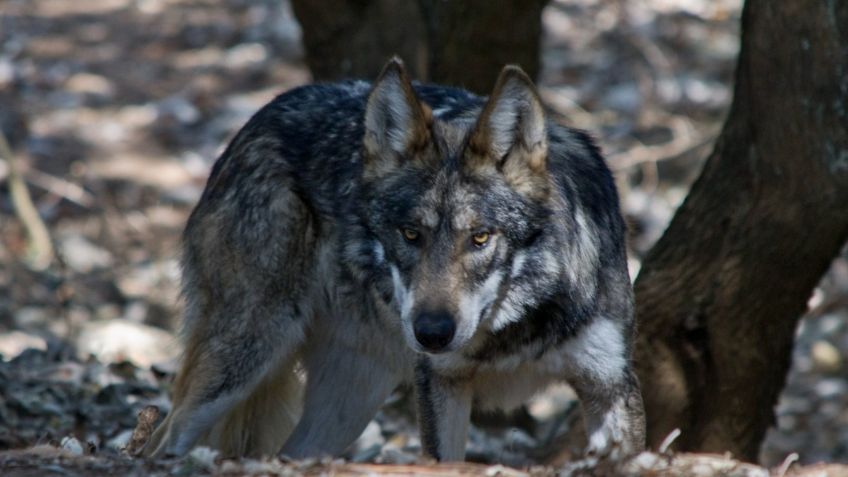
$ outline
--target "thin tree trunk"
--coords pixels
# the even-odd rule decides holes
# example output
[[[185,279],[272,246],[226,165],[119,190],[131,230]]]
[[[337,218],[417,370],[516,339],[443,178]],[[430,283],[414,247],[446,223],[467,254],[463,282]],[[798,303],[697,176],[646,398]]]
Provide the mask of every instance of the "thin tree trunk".
[[[302,27],[307,62],[315,80],[322,81],[350,78],[363,79],[374,79],[389,58],[396,54],[404,60],[407,68],[414,77],[420,78],[427,66],[426,38],[426,29],[421,17],[417,2],[392,0],[293,0],[292,4],[295,15]]]
[[[848,237],[848,2],[833,0],[802,0],[789,2],[747,0],[742,14],[742,43],[736,76],[735,96],[725,127],[702,173],[667,230],[646,259],[635,285],[640,332],[635,353],[646,405],[649,439],[654,446],[676,427],[684,431],[676,443],[680,449],[716,452],[730,451],[744,459],[754,460],[767,428],[774,423],[773,409],[788,371],[795,328],[812,290]]]
[[[378,0],[331,0],[325,1],[293,0],[294,11],[303,28],[303,38],[307,53],[307,61],[316,80],[333,80],[350,77],[373,79],[390,56],[399,55],[416,79],[465,87],[479,93],[488,93],[504,64],[518,64],[534,78],[539,70],[539,42],[542,30],[541,12],[546,0],[471,0],[467,1],[421,0],[416,1]]]

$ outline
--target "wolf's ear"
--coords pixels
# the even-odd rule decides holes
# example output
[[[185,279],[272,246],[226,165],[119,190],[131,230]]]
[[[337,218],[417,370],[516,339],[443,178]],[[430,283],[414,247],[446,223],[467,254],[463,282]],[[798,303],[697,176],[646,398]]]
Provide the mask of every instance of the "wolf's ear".
[[[547,138],[544,109],[532,80],[518,66],[506,66],[499,76],[492,94],[482,111],[469,142],[472,155],[471,166],[494,165],[505,174],[510,182],[524,182],[531,176],[546,176]]]
[[[374,85],[367,102],[364,121],[365,129],[364,144],[370,160],[384,161],[389,160],[393,162],[406,153],[426,143],[429,138],[429,123],[432,117],[428,107],[420,103],[400,59],[394,57],[387,63]]]

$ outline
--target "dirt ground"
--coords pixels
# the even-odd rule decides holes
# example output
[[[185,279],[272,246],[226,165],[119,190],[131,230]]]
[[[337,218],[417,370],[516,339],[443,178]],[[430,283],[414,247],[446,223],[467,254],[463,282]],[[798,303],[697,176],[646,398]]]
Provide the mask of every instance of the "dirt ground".
[[[52,444],[77,457],[117,456],[129,439],[139,410],[150,404],[168,410],[167,394],[180,345],[174,334],[179,318],[177,250],[180,232],[201,191],[212,163],[238,128],[262,105],[278,93],[309,82],[298,25],[286,0],[0,0],[0,127],[25,168],[26,182],[57,249],[57,264],[42,272],[27,266],[27,238],[14,213],[7,186],[8,166],[0,160],[0,413],[0,450]],[[544,100],[563,123],[590,131],[599,141],[617,178],[631,231],[631,273],[635,278],[642,257],[659,237],[699,171],[730,105],[741,0],[556,0],[544,10],[543,69],[538,83]],[[848,259],[848,252],[834,264],[810,300],[810,310],[800,326],[792,370],[777,409],[778,420],[762,447],[761,464],[776,468],[794,451],[801,463],[848,462]],[[469,436],[469,456],[473,461],[523,466],[577,455],[580,429],[573,392],[559,387],[533,401],[521,419],[479,420]],[[356,462],[416,463],[420,448],[407,396],[399,391],[345,457]],[[145,464],[127,463],[126,472],[153,472]],[[13,453],[0,456],[0,468],[14,461]]]

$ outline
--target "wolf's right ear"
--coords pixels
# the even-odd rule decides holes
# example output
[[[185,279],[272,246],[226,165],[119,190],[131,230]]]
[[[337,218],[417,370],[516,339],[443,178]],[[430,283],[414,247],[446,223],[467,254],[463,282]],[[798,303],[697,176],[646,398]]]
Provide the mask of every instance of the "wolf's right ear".
[[[423,145],[429,140],[429,124],[433,115],[427,106],[420,103],[400,59],[394,57],[387,63],[374,85],[367,102],[364,122],[365,130],[364,145],[368,156],[366,161],[390,161],[394,164],[398,158]]]

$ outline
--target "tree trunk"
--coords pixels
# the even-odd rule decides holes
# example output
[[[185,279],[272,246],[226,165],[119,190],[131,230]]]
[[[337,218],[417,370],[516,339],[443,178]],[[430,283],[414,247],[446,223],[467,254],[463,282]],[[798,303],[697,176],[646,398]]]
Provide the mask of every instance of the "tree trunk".
[[[635,286],[640,332],[635,353],[646,405],[649,441],[654,446],[676,427],[683,431],[676,443],[679,449],[715,452],[729,451],[744,459],[755,460],[766,429],[774,423],[773,409],[789,368],[795,328],[812,290],[848,237],[848,2],[833,0],[801,0],[795,1],[747,0],[742,15],[742,44],[737,68],[735,94],[728,119],[705,168],[667,230],[646,259]]]
[[[533,78],[539,71],[539,42],[541,34],[541,12],[546,0],[471,0],[467,1],[419,0],[414,2],[391,0],[333,0],[318,2],[306,0],[293,0],[293,9],[302,26],[308,64],[316,80],[334,80],[344,78],[374,78],[388,59],[395,54],[403,59],[415,79],[464,87],[478,93],[488,93],[504,64],[518,64]]]

